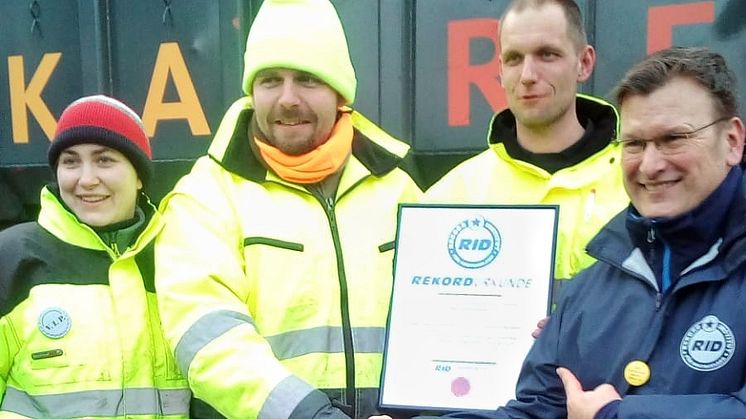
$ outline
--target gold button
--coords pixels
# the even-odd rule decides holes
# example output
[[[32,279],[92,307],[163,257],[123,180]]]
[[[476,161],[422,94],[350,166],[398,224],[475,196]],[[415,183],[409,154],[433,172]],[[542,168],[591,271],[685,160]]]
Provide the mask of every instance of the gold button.
[[[634,360],[627,364],[624,370],[624,376],[626,381],[632,386],[641,386],[645,384],[649,381],[650,377],[650,369],[648,365],[644,362],[640,360]]]

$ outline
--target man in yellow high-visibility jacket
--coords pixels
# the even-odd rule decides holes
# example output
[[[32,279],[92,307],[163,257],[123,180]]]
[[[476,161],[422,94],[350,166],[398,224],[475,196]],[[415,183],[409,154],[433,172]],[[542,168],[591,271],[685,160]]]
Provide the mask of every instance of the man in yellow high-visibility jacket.
[[[488,149],[454,168],[427,191],[428,200],[435,202],[486,204],[555,204],[560,205],[557,250],[555,264],[555,300],[562,283],[595,261],[585,253],[585,246],[606,222],[623,209],[629,201],[624,191],[618,162],[620,157],[619,147],[613,142],[618,133],[618,114],[612,105],[598,98],[576,93],[578,84],[590,78],[595,61],[595,50],[587,42],[579,8],[573,1],[537,1],[517,0],[508,5],[501,20],[500,42],[501,81],[507,97],[509,108],[494,115],[488,130]]]
[[[229,418],[363,418],[377,412],[376,406],[388,304],[390,298],[397,204],[420,200],[420,190],[407,172],[409,148],[348,107],[355,100],[356,80],[342,26],[329,0],[265,0],[250,30],[246,48],[243,87],[247,95],[233,104],[226,114],[207,153],[161,202],[166,226],[156,243],[156,280],[166,336],[195,396],[192,417],[205,417],[210,406]]]

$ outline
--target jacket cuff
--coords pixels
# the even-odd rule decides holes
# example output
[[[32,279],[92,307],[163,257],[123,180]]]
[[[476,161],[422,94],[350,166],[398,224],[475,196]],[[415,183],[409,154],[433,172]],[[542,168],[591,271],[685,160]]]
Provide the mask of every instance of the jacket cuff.
[[[594,419],[617,419],[620,406],[621,400],[615,400],[608,403],[599,410],[594,417]]]
[[[298,404],[291,414],[288,419],[351,419],[339,409],[333,407],[327,396],[321,390],[313,390]]]

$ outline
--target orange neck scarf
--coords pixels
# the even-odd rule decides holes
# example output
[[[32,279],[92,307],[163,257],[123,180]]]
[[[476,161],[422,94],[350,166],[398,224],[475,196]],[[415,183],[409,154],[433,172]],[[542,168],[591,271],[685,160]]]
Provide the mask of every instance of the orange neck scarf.
[[[333,129],[328,140],[315,149],[301,155],[287,155],[280,150],[254,137],[254,141],[258,148],[262,157],[268,166],[281,178],[290,182],[302,184],[310,184],[319,182],[338,171],[346,160],[351,150],[353,131],[351,116],[347,113],[343,113],[338,120]]]

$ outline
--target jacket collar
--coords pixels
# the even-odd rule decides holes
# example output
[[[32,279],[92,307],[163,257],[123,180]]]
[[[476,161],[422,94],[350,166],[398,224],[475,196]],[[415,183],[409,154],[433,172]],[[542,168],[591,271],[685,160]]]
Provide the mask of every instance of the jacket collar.
[[[208,155],[226,170],[250,181],[260,182],[268,180],[268,170],[257,156],[251,145],[249,135],[253,110],[249,101],[242,98],[231,107],[224,118],[208,151]],[[372,175],[380,177],[388,173],[401,165],[404,158],[394,151],[387,149],[385,145],[372,140],[355,127],[352,145],[352,158],[356,159]],[[353,116],[353,124],[358,119]]]
[[[634,206],[630,204],[626,224],[632,240],[637,247],[644,250],[661,242],[668,244],[673,251],[675,257],[683,259],[673,265],[686,265],[707,251],[723,234],[722,228],[725,221],[725,216],[739,188],[742,175],[741,167],[733,167],[724,180],[705,200],[692,210],[682,215],[672,218],[649,218],[641,216]],[[657,240],[652,240],[648,237],[651,233],[655,234]]]
[[[578,119],[586,129],[585,133],[579,141],[569,148],[558,153],[548,153],[542,154],[532,153],[519,145],[516,135],[516,120],[512,112],[508,109],[494,115],[491,120],[487,139],[490,146],[502,143],[506,151],[511,158],[531,163],[553,173],[563,168],[573,166],[604,149],[615,139],[619,129],[619,117],[615,108],[609,103],[601,99],[577,93],[575,101]]]
[[[737,191],[729,207],[725,213],[725,220],[721,231],[722,237],[716,238],[706,253],[693,262],[691,266],[704,265],[714,260],[720,261],[713,268],[695,270],[683,276],[681,282],[674,287],[679,288],[694,283],[726,279],[731,273],[746,262],[746,200],[746,178],[739,169],[736,183],[738,183]],[[632,242],[627,225],[627,221],[631,206],[615,216],[588,244],[587,251],[593,257],[649,280],[651,280],[639,263],[644,260],[641,250]]]
[[[42,189],[40,196],[41,208],[37,222],[46,230],[61,240],[78,247],[96,250],[104,250],[115,256],[112,250],[92,228],[80,222],[73,212],[66,206],[60,197],[56,184],[49,184]],[[145,220],[145,227],[130,245],[129,248],[138,251],[153,240],[163,226],[160,214],[150,200],[145,194],[141,194],[137,206],[142,210]]]

